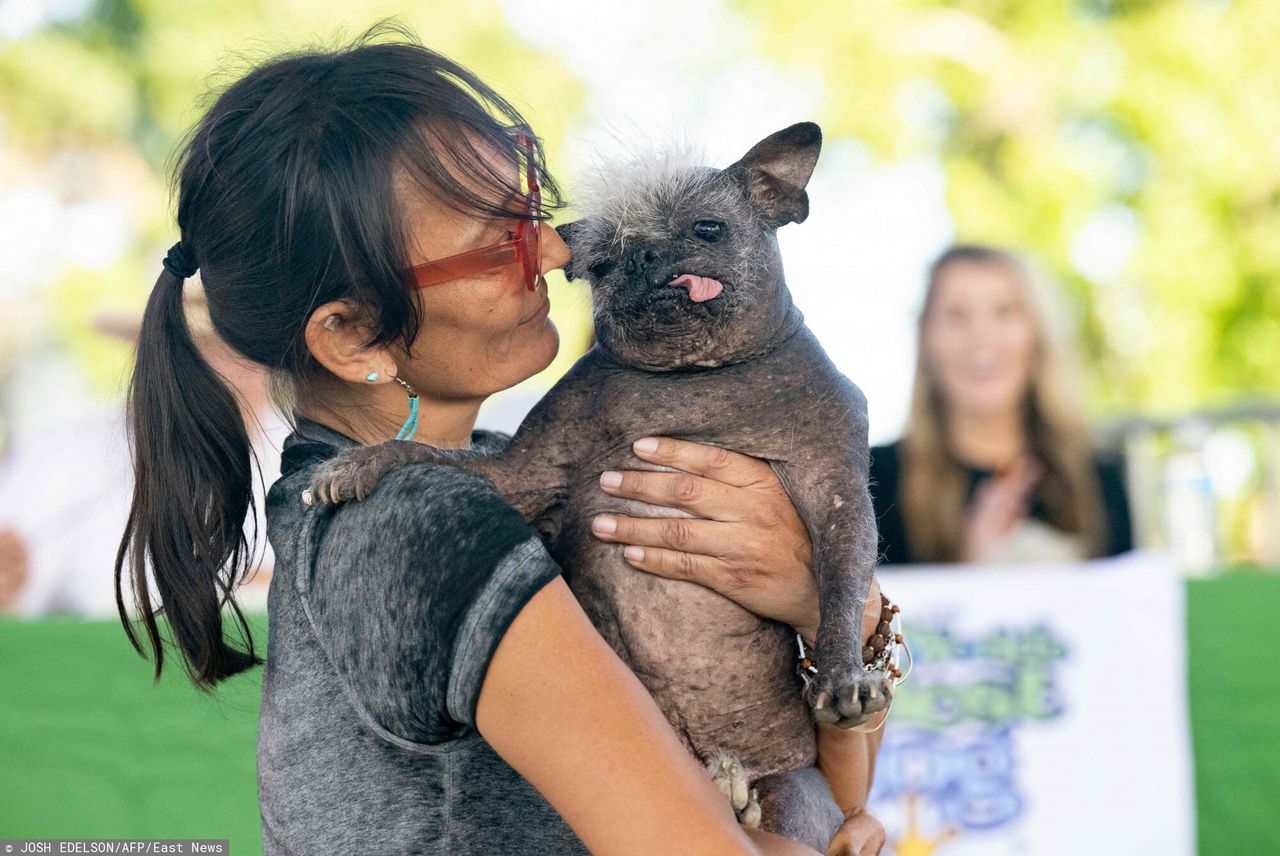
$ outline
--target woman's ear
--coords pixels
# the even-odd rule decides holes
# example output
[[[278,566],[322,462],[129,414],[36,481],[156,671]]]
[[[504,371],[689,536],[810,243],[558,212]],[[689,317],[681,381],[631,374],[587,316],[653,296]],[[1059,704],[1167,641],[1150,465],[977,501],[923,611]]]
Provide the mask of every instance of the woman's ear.
[[[323,304],[314,311],[308,320],[304,333],[305,343],[312,356],[332,374],[345,381],[355,383],[373,383],[390,382],[397,373],[397,365],[386,346],[371,347],[367,344],[373,335],[367,322],[367,312],[353,302],[341,300]]]

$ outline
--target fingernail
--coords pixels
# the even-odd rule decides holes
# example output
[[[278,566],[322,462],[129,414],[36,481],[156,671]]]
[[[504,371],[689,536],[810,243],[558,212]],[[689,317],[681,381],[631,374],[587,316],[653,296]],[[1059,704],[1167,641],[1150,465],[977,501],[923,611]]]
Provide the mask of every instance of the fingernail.
[[[608,488],[618,488],[622,483],[623,477],[620,472],[612,471],[607,471],[601,474],[600,482],[603,487]]]
[[[594,518],[592,524],[593,531],[600,534],[611,534],[615,532],[617,528],[617,523],[615,518],[607,515],[602,515]]]
[[[657,451],[659,444],[658,439],[651,437],[646,437],[638,440],[633,444],[633,448],[638,452],[651,453]]]
[[[624,557],[630,561],[643,561],[645,557],[645,552],[643,548],[635,546],[627,546],[624,550]]]
[[[313,504],[313,497],[312,493],[309,489],[302,492],[302,500],[305,505],[309,505]]]

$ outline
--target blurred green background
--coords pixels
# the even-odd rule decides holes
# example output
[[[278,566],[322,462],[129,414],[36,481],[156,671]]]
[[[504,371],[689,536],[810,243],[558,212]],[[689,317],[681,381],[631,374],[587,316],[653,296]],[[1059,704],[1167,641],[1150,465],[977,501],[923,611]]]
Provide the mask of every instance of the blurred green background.
[[[240,0],[181,2],[117,0],[6,0],[0,4],[0,113],[3,123],[3,193],[6,233],[20,235],[33,225],[21,191],[46,190],[61,207],[106,200],[122,238],[115,247],[67,247],[52,256],[33,246],[11,246],[3,268],[5,366],[23,349],[50,342],[72,351],[103,393],[114,393],[127,353],[92,336],[87,321],[101,306],[141,302],[173,230],[165,190],[165,161],[199,112],[198,96],[264,55],[308,42],[336,43],[391,15],[510,95],[547,139],[554,169],[572,166],[564,141],[590,123],[593,91],[607,86],[573,55],[615,51],[617,41],[639,42],[654,66],[691,65],[683,89],[703,88],[712,77],[707,59],[732,64],[746,59],[779,75],[811,79],[820,93],[809,111],[831,138],[859,140],[879,163],[922,157],[940,162],[956,237],[1025,246],[1068,290],[1079,312],[1094,411],[1169,414],[1280,391],[1280,292],[1271,287],[1280,273],[1280,54],[1280,6],[1267,0],[1164,2],[1022,0],[951,3],[734,0],[725,3],[653,4],[636,27],[634,10],[611,19],[610,3],[341,3]],[[557,39],[545,31],[568,19],[576,23]],[[714,43],[682,38],[691,28]]]
[[[606,0],[357,3],[231,0],[216,3],[124,0],[0,0],[0,214],[6,249],[0,256],[0,444],[82,410],[119,401],[131,349],[92,330],[98,312],[140,309],[175,232],[165,172],[177,143],[199,114],[204,97],[271,53],[313,43],[337,45],[390,16],[473,69],[514,101],[539,130],[572,202],[575,178],[600,157],[685,135],[706,147],[713,163],[728,163],[761,136],[802,118],[820,121],[828,139],[811,189],[814,216],[781,234],[795,298],[835,360],[869,395],[873,442],[893,439],[905,418],[917,311],[926,264],[951,240],[985,241],[1017,247],[1062,289],[1066,318],[1083,357],[1088,413],[1132,452],[1139,542],[1169,547],[1171,523],[1160,501],[1166,459],[1190,450],[1213,483],[1218,562],[1280,564],[1280,446],[1274,402],[1280,389],[1280,241],[1280,5],[1270,0],[936,2],[731,0],[632,3]],[[556,276],[552,310],[565,342],[560,357],[530,388],[546,389],[586,347],[587,294]],[[1188,415],[1204,416],[1204,424],[1183,431]]]

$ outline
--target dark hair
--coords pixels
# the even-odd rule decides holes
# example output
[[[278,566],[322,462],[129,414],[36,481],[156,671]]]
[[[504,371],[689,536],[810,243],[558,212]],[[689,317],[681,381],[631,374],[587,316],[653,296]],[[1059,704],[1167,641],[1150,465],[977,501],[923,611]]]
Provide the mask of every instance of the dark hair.
[[[367,308],[375,332],[370,345],[400,342],[408,352],[421,324],[411,292],[409,239],[394,190],[400,169],[443,205],[480,216],[508,217],[511,181],[484,151],[518,157],[513,128],[530,133],[519,112],[466,69],[419,44],[401,27],[383,23],[341,50],[311,49],[275,58],[251,70],[220,94],[184,143],[176,172],[178,253],[199,267],[214,330],[234,351],[297,384],[325,374],[306,349],[303,332],[313,310],[326,302],[348,298]],[[128,424],[134,452],[133,502],[115,566],[117,607],[133,647],[146,657],[126,610],[122,586],[126,564],[159,679],[165,656],[157,616],[163,612],[190,678],[202,690],[261,662],[232,591],[250,570],[258,534],[246,537],[245,520],[254,505],[252,448],[236,397],[195,347],[183,316],[182,264],[165,264],[146,306],[128,398]],[[545,169],[539,145],[535,158],[547,209],[561,206],[558,189]],[[222,608],[229,606],[241,639],[224,638]],[[152,573],[161,605],[153,604],[147,570]]]

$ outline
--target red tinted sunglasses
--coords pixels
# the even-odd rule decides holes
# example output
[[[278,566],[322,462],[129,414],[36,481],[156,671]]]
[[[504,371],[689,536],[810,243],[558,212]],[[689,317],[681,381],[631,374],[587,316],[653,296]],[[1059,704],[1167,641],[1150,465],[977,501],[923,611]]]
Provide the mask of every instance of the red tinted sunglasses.
[[[540,222],[532,219],[521,219],[507,240],[470,251],[416,265],[411,271],[419,288],[441,284],[516,263],[522,265],[526,289],[535,291],[540,273]],[[521,191],[526,201],[526,212],[531,217],[541,212],[541,198],[534,165],[534,152],[531,138],[522,134],[517,137],[523,162],[522,176],[524,183]]]

